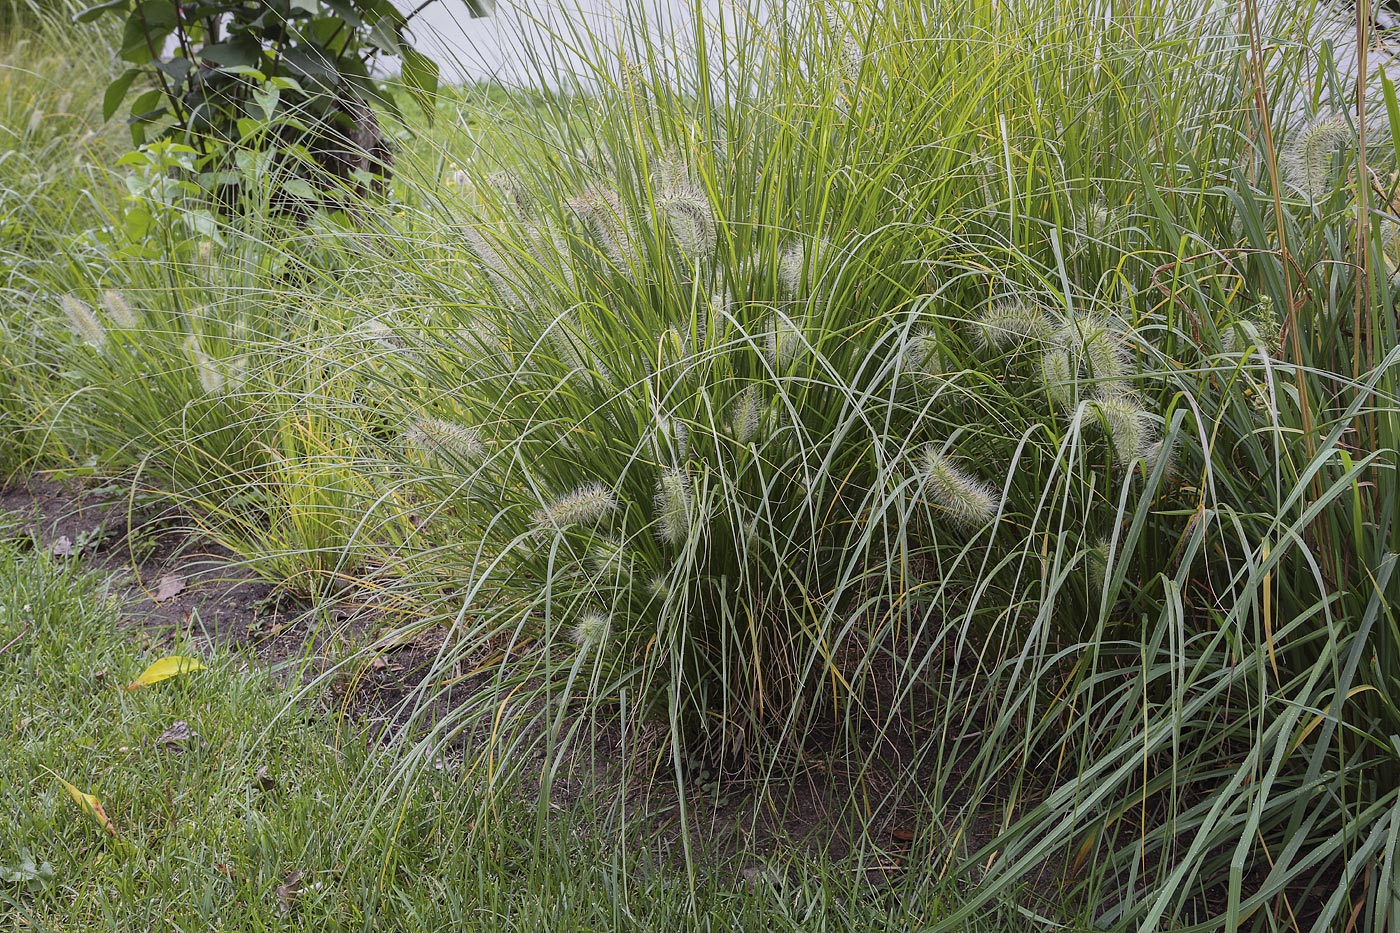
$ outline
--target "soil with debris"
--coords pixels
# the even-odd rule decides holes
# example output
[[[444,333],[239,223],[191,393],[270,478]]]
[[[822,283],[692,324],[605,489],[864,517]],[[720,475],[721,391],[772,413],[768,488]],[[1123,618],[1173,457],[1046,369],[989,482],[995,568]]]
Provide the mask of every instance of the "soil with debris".
[[[158,645],[187,639],[210,646],[251,650],[264,662],[278,662],[297,656],[304,648],[303,618],[308,607],[282,595],[228,550],[206,539],[177,516],[156,514],[133,506],[127,490],[112,486],[92,487],[81,483],[36,479],[0,493],[0,536],[22,546],[42,549],[58,557],[82,561],[84,566],[107,574],[125,624],[139,627]]]

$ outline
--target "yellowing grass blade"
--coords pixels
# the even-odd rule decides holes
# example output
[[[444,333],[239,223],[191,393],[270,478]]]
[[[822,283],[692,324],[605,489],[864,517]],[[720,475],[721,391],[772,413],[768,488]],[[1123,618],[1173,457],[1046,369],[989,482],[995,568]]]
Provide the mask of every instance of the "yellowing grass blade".
[[[126,690],[137,690],[185,673],[207,669],[197,658],[170,656],[155,661],[134,681],[128,686]]]
[[[111,836],[117,835],[115,826],[107,815],[99,798],[93,795],[82,792],[77,787],[59,777],[59,782],[78,805],[80,809],[97,822]]]

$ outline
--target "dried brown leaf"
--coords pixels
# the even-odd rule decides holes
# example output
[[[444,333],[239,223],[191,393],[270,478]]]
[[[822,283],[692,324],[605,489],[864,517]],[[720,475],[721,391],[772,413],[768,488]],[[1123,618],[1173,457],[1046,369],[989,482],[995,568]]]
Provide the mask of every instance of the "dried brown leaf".
[[[158,581],[156,593],[154,595],[154,601],[158,603],[165,602],[173,598],[185,589],[185,579],[178,575],[165,575]]]

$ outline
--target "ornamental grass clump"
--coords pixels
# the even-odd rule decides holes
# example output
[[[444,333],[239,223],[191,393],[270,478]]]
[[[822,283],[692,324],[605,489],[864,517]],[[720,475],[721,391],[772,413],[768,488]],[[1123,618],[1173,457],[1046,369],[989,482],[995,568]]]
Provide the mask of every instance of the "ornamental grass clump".
[[[621,775],[675,785],[682,840],[696,839],[692,760],[744,778],[735,821],[766,826],[790,791],[814,780],[860,836],[853,853],[885,851],[884,828],[911,812],[938,814],[918,835],[940,858],[910,861],[908,891],[945,876],[959,895],[921,912],[933,930],[965,930],[1029,888],[1052,893],[1036,916],[1102,930],[1364,923],[1382,914],[1397,803],[1400,649],[1394,636],[1397,388],[1394,315],[1370,254],[1356,252],[1353,209],[1324,213],[1264,190],[1259,107],[1293,93],[1306,44],[1270,46],[1264,88],[1234,23],[1147,11],[1127,22],[1076,14],[1074,30],[1041,10],[1010,17],[984,5],[846,4],[839,30],[810,6],[744,19],[720,69],[668,70],[657,56],[618,87],[616,62],[601,65],[589,89],[530,100],[525,126],[491,128],[489,171],[513,165],[520,185],[478,183],[481,205],[411,190],[407,234],[376,241],[375,269],[320,285],[349,309],[365,307],[365,289],[412,295],[415,366],[358,367],[349,375],[383,457],[403,458],[398,427],[429,411],[464,411],[491,436],[491,454],[413,493],[420,534],[394,555],[417,624],[454,633],[397,722],[425,747],[457,742],[493,796],[561,776],[580,735],[646,737],[609,758]],[[1256,327],[1269,352],[1217,353],[1229,321],[1268,301],[1285,344]],[[1074,253],[1074,225],[1097,228],[1097,202],[1133,218]],[[845,32],[861,37],[858,76],[840,58]],[[494,255],[451,231],[465,223],[480,228]],[[1317,149],[1280,120],[1278,145]],[[607,619],[606,638],[578,637],[582,619]],[[1371,146],[1378,178],[1395,167],[1387,147]],[[452,691],[468,669],[482,688]],[[374,514],[408,506],[385,494]]]

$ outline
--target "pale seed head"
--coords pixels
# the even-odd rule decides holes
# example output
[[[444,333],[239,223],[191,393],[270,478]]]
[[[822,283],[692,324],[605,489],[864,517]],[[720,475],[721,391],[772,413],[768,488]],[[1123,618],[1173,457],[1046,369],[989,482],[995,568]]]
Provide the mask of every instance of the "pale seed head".
[[[605,645],[612,635],[612,620],[607,614],[599,611],[588,611],[583,614],[572,633],[573,641],[582,649],[598,649]]]
[[[103,305],[108,317],[120,330],[135,330],[139,325],[139,319],[121,292],[113,289],[103,291]]]
[[[691,484],[688,474],[678,469],[669,469],[662,472],[658,480],[655,502],[657,536],[663,541],[673,544],[683,543],[689,536],[693,519]]]
[[[1126,466],[1145,456],[1154,439],[1151,424],[1144,409],[1131,394],[1098,399],[1094,404],[1105,428],[1108,439],[1119,463]]]
[[[993,488],[959,468],[952,459],[930,444],[924,449],[920,458],[919,469],[928,498],[954,523],[968,530],[980,529],[995,518],[1000,506],[1000,497]]]
[[[194,366],[201,387],[207,394],[214,395],[222,394],[225,388],[223,370],[202,348],[197,337],[191,334],[185,341],[186,352]]]
[[[65,294],[59,299],[62,308],[77,336],[90,346],[100,348],[105,345],[107,338],[107,331],[90,305],[81,299],[71,294]]]
[[[736,441],[746,445],[756,437],[761,426],[763,407],[761,394],[756,386],[751,385],[746,387],[736,396],[731,404],[730,423],[730,430]]]
[[[1043,308],[1034,302],[1008,300],[993,303],[974,321],[974,335],[984,349],[1006,349],[1019,347],[1029,342],[1040,341],[1050,338],[1056,328]]]
[[[766,354],[769,362],[776,370],[785,370],[794,362],[803,351],[805,344],[801,330],[797,324],[785,315],[775,313],[770,319],[765,339],[766,343]]]
[[[1350,141],[1353,136],[1345,115],[1339,113],[1317,119],[1310,123],[1284,151],[1280,163],[1289,184],[1313,201],[1322,200],[1331,189],[1331,157],[1339,146]]]
[[[616,495],[601,483],[594,482],[583,485],[549,503],[534,514],[534,523],[543,530],[561,529],[573,525],[596,523],[616,510],[618,506]]]
[[[1077,376],[1075,362],[1070,350],[1063,346],[1051,346],[1042,356],[1040,370],[1042,383],[1048,398],[1055,404],[1061,407],[1071,407],[1075,401]]]
[[[925,327],[914,333],[907,346],[905,365],[909,371],[922,376],[937,376],[942,374],[944,369],[942,352],[937,332],[933,327]]]
[[[405,435],[405,442],[425,454],[441,456],[460,464],[478,461],[486,454],[486,448],[477,431],[472,428],[441,419],[423,418],[416,420]]]

